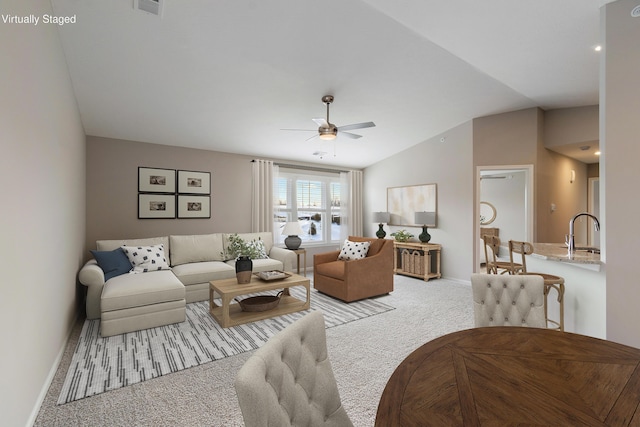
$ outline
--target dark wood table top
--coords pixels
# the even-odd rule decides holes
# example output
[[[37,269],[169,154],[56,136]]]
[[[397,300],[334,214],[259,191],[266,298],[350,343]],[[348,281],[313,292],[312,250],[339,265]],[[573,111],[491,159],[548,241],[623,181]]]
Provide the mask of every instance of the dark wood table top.
[[[427,343],[410,354],[397,368],[388,382],[379,403],[375,426],[507,426],[520,425],[555,426],[640,426],[640,349],[586,336],[552,330],[515,327],[491,327],[470,329],[446,335]]]

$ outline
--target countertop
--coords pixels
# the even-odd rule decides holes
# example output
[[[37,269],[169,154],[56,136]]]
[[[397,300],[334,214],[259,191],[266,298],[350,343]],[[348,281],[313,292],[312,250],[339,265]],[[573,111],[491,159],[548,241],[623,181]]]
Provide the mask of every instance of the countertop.
[[[531,256],[542,259],[578,264],[602,264],[599,253],[593,253],[586,251],[577,251],[569,257],[568,249],[564,243],[533,243],[534,252]]]

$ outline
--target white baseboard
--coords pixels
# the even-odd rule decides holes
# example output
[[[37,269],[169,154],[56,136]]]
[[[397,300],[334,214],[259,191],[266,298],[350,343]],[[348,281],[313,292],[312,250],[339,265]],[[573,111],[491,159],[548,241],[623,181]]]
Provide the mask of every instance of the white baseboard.
[[[52,383],[70,339],[72,333],[79,317],[79,313],[77,313],[72,322],[66,337],[51,368],[32,411],[26,423],[26,427],[32,427],[35,423],[41,407],[44,400]]]

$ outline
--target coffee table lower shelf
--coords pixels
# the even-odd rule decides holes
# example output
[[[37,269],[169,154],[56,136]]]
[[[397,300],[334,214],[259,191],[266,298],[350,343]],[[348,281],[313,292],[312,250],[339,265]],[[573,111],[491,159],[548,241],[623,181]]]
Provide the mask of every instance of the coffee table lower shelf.
[[[210,282],[210,314],[224,328],[305,310],[310,308],[310,283],[309,279],[294,274],[287,279],[275,282],[269,282],[253,277],[251,283],[239,285],[235,278],[215,281]],[[306,301],[293,297],[285,292],[281,297],[278,306],[269,310],[258,312],[247,312],[242,310],[239,304],[232,301],[237,296],[278,289],[287,289],[296,286],[303,286],[306,290]],[[222,301],[221,305],[216,304],[214,296],[218,293]]]

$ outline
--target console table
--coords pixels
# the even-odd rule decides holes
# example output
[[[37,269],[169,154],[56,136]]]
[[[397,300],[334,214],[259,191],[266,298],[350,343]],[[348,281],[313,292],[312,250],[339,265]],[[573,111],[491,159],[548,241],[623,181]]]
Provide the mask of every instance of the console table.
[[[402,242],[394,241],[394,273],[421,278],[426,281],[433,278],[441,278],[440,266],[441,245],[437,244],[416,242]]]

